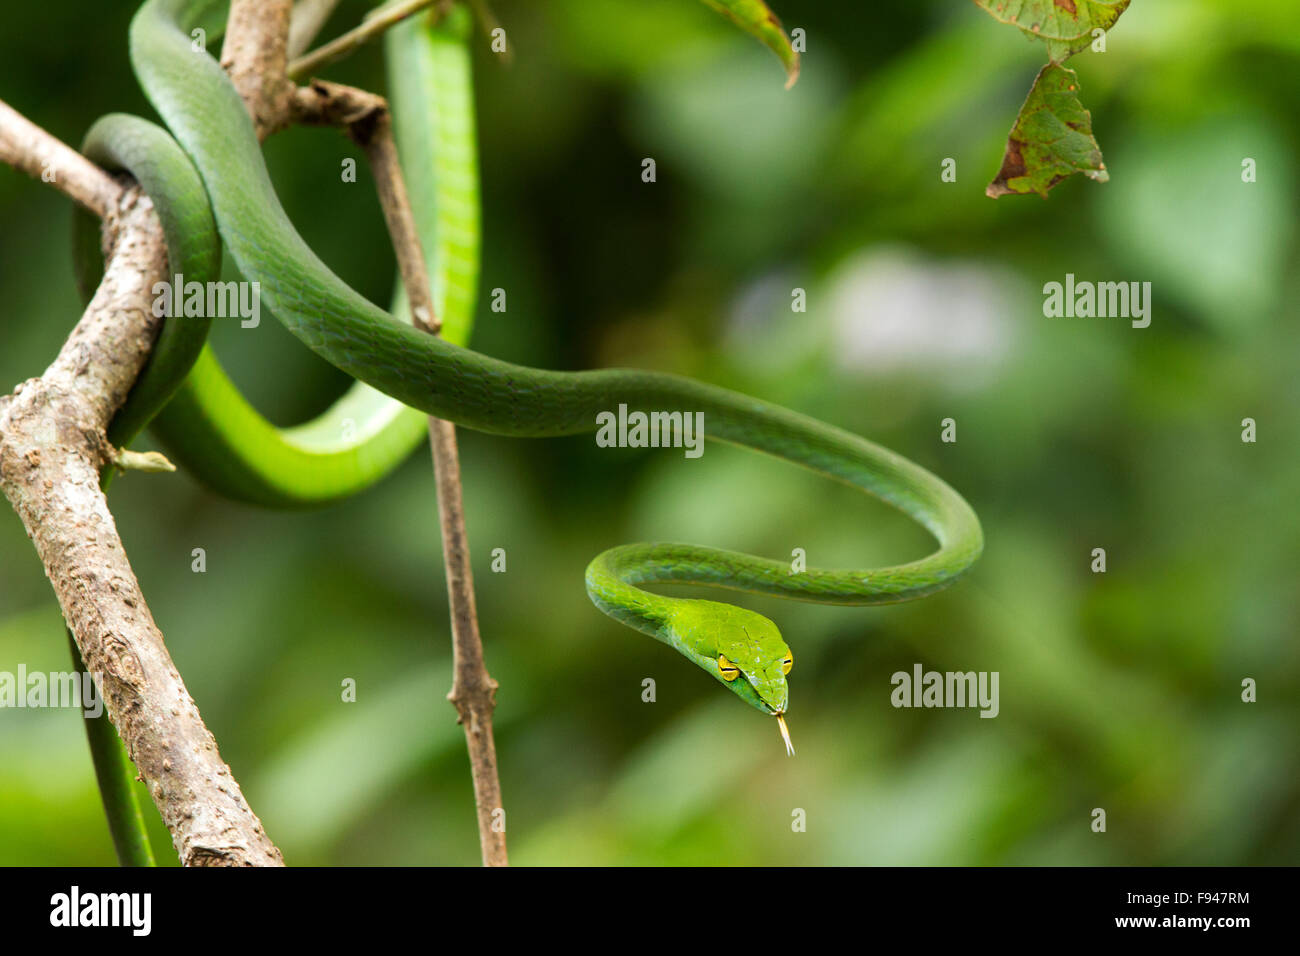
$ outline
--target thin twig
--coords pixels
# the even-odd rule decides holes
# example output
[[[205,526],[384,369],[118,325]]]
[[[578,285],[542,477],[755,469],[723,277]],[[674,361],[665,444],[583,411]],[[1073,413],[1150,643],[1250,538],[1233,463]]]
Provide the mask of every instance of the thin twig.
[[[432,417],[428,418],[450,607],[454,665],[453,687],[448,695],[465,730],[475,794],[482,858],[486,866],[505,866],[508,862],[501,795],[492,724],[497,683],[486,670],[477,618],[455,427],[449,422]],[[441,326],[432,299],[425,258],[399,162],[387,103],[377,95],[319,80],[295,92],[293,107],[296,122],[342,125],[367,154],[415,325],[435,335]]]
[[[123,186],[79,153],[49,134],[0,100],[0,161],[50,184],[103,220],[123,192]]]
[[[357,88],[322,80],[313,80],[309,85],[295,88],[290,104],[290,120],[296,124],[340,128],[346,131],[350,137],[359,142],[365,135],[362,127],[377,122],[387,111],[387,104],[383,97]]]
[[[485,866],[508,866],[504,813],[494,741],[492,718],[498,684],[486,669],[478,626],[467,534],[465,528],[459,459],[454,424],[430,417],[430,435],[438,492],[438,500],[450,604],[454,658],[453,686],[447,696],[457,709],[460,723],[464,726],[474,785],[482,856]]]
[[[344,57],[371,40],[377,37],[390,27],[441,0],[405,0],[390,7],[379,9],[352,30],[291,62],[288,67],[288,77],[298,80],[315,72],[321,67]]]
[[[487,672],[478,625],[455,428],[452,423],[430,416],[429,427],[450,606],[453,647],[453,684],[448,696],[456,708],[465,732],[474,784],[483,864],[502,867],[508,863],[500,786],[492,726],[497,683]],[[409,301],[414,324],[436,335],[441,323],[434,310],[424,258],[399,163],[387,111],[380,122],[373,125],[369,141],[363,144],[368,156]]]
[[[453,686],[449,696],[465,729],[474,786],[483,864],[502,867],[508,863],[492,723],[497,683],[486,670],[478,626],[454,425],[431,417],[429,423],[451,616],[454,666]],[[310,125],[329,125],[343,128],[367,153],[415,325],[435,335],[440,327],[432,299],[426,265],[393,138],[391,116],[386,101],[376,94],[339,84],[318,80],[294,90],[287,103],[287,121]],[[366,24],[372,36],[403,18],[380,11]]]
[[[287,56],[291,61],[304,53],[329,19],[338,4],[338,0],[299,0],[293,10],[287,45]]]

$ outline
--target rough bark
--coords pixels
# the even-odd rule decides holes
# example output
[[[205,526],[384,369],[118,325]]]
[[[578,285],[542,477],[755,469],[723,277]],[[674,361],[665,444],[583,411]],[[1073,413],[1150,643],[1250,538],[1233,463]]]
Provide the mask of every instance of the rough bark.
[[[50,182],[105,220],[107,259],[104,282],[56,361],[42,378],[25,383],[0,400],[0,485],[32,537],[87,667],[99,677],[106,708],[141,773],[186,865],[282,865],[282,857],[245,801],[176,670],[140,591],[99,485],[99,470],[115,456],[103,434],[143,366],[157,332],[150,289],[167,276],[165,243],[151,203],[135,189],[124,190],[111,178],[0,102],[0,159],[39,177],[52,166],[66,172]],[[386,102],[373,94],[319,81],[297,90],[287,76],[286,48],[291,6],[290,0],[233,0],[222,58],[263,139],[292,121],[341,125],[367,150],[417,325],[436,335],[439,325],[395,149]],[[467,736],[484,864],[506,865],[506,846],[491,720],[497,685],[486,670],[478,631],[454,425],[429,419],[451,608],[455,674],[450,694]],[[363,42],[391,23],[348,37]]]
[[[80,154],[49,134],[4,103],[0,101],[0,161],[54,186],[102,219],[121,192],[121,186],[111,177]]]
[[[0,401],[0,486],[31,537],[89,671],[96,675],[107,709],[168,828],[184,865],[282,865],[282,857],[249,807],[177,671],[143,597],[99,484],[100,469],[113,457],[104,432],[146,360],[159,323],[152,315],[152,286],[166,277],[166,251],[160,224],[148,199],[135,188],[122,191],[105,211],[109,251],[104,278],[86,312],[52,364],[40,378],[24,382]]]
[[[294,90],[287,76],[287,42],[292,10],[292,0],[232,0],[220,62],[227,71],[249,110],[260,140],[285,126],[288,120],[288,104]]]

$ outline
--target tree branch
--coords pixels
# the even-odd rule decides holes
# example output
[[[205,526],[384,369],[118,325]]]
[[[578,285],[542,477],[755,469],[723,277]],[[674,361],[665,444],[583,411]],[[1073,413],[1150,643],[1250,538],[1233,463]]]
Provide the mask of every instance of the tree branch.
[[[132,187],[107,208],[108,255],[104,279],[77,326],[43,377],[20,384],[11,395],[0,398],[0,486],[32,538],[88,670],[95,674],[108,711],[165,822],[181,860],[185,865],[280,865],[283,860],[247,803],[180,677],[142,595],[99,484],[100,470],[113,456],[105,437],[107,425],[127,394],[151,350],[158,323],[151,310],[153,285],[166,277],[166,249],[161,227],[149,199]]]
[[[503,809],[492,725],[497,684],[486,669],[477,618],[456,437],[454,424],[430,416],[429,425],[450,608],[454,668],[453,685],[449,695],[465,731],[475,793],[482,858],[486,866],[508,865],[504,825],[497,817]],[[292,105],[296,123],[340,125],[366,151],[411,310],[413,325],[436,335],[441,325],[435,311],[425,259],[399,162],[387,102],[372,93],[318,80],[296,91]]]
[[[82,657],[99,679],[106,706],[167,825],[183,863],[190,865],[282,865],[282,857],[245,801],[177,672],[142,596],[99,485],[99,470],[114,458],[104,432],[146,360],[157,332],[150,291],[166,274],[165,241],[151,202],[136,189],[124,188],[77,154],[0,103],[0,157],[35,176],[54,168],[54,185],[104,218],[109,254],[101,287],[54,363],[41,378],[25,383],[0,400],[0,486],[23,521],[52,582]],[[416,324],[435,334],[437,327],[424,260],[396,155],[387,104],[375,95],[320,82],[296,91],[285,72],[291,0],[233,0],[222,57],[263,138],[294,120],[342,125],[367,150]],[[485,669],[477,623],[454,428],[450,423],[429,419],[451,608],[455,674],[450,694],[467,735],[485,865],[506,865],[504,829],[496,819],[501,803],[491,722],[496,684]],[[429,3],[401,4],[354,32],[354,46]]]
[[[0,102],[0,159],[55,186],[103,219],[121,197],[123,186],[93,163]],[[121,866],[154,866],[155,862],[135,788],[135,766],[112,721],[101,713],[98,717],[85,717],[86,736],[110,834]],[[86,680],[92,680],[72,631],[66,631],[74,664]]]
[[[293,10],[287,45],[287,55],[291,60],[301,55],[319,33],[337,6],[338,0],[299,0]]]
[[[294,60],[288,67],[288,77],[297,80],[309,75],[324,66],[346,56],[402,20],[442,0],[407,0],[374,10],[359,26],[313,51]]]
[[[504,828],[498,818],[502,805],[492,726],[497,684],[487,672],[478,628],[454,425],[431,417],[429,424],[451,615],[454,667],[453,686],[449,696],[465,729],[473,779],[483,861],[490,866],[508,865]],[[267,115],[264,126],[271,131],[292,123],[341,127],[367,153],[415,325],[435,335],[441,325],[434,310],[426,264],[397,155],[388,103],[378,95],[349,86],[314,79],[308,86],[294,88],[282,102],[283,115]],[[348,43],[349,50],[431,3],[411,1],[378,13],[363,25],[364,37]],[[270,42],[279,42],[279,35],[267,27]],[[245,95],[245,101],[253,110],[257,98]]]
[[[143,598],[100,487],[100,471],[115,455],[104,437],[107,426],[143,367],[159,328],[152,314],[152,288],[167,276],[165,242],[151,203],[136,189],[127,190],[75,152],[0,103],[0,158],[53,184],[105,220],[107,259],[103,283],[58,357],[41,378],[23,384],[0,400],[0,485],[33,540],[81,656],[96,678],[110,717],[170,831],[181,862],[187,865],[282,865],[282,857],[247,804],[177,672]],[[283,30],[287,30],[287,7],[234,0],[239,10],[227,34],[231,67],[239,72],[243,95],[265,115],[275,115],[277,101],[286,101],[292,89],[284,74]],[[258,37],[280,31],[281,43],[260,43]]]
[[[232,0],[220,62],[229,74],[253,120],[259,139],[263,139],[287,124],[289,103],[293,88],[286,74],[288,37],[292,10],[292,0]]]
[[[106,216],[124,189],[118,182],[79,153],[46,132],[0,100],[0,161],[50,184],[102,219]]]
[[[431,417],[429,422],[450,605],[453,642],[453,685],[447,696],[456,708],[465,731],[475,792],[482,858],[486,866],[508,866],[504,820],[497,815],[504,813],[494,741],[492,719],[498,682],[487,672],[478,625],[468,542],[464,519],[462,485],[454,424]]]
[[[453,685],[447,697],[454,705],[465,731],[474,785],[483,862],[490,867],[508,865],[504,821],[496,818],[503,809],[492,725],[497,683],[487,671],[478,626],[455,427],[452,423],[430,416],[429,425],[450,608],[453,649]],[[364,142],[397,258],[415,325],[435,335],[441,326],[432,301],[425,261],[398,160],[388,110],[370,128],[370,138]]]

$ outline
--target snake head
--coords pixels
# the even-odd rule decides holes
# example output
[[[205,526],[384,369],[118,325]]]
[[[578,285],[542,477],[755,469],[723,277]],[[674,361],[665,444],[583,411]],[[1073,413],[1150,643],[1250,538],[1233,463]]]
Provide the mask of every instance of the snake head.
[[[767,715],[783,714],[788,707],[788,689],[786,677],[793,663],[792,653],[774,623],[755,612],[718,602],[692,600],[684,601],[671,620],[671,636],[675,646],[749,704]]]

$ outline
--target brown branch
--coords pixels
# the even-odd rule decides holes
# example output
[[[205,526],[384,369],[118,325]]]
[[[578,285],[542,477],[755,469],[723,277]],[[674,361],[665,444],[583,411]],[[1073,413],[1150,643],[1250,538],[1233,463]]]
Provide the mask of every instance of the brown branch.
[[[459,721],[464,727],[475,793],[482,857],[485,866],[508,866],[505,830],[502,801],[492,722],[498,683],[487,671],[478,626],[467,534],[465,526],[459,459],[454,424],[430,416],[429,427],[438,494],[438,502],[450,604],[453,645],[453,685],[447,697],[457,709]]]
[[[413,324],[425,331],[436,334],[441,330],[441,319],[437,316],[430,290],[430,282],[416,224],[398,158],[389,111],[385,108],[373,121],[353,133],[365,151],[370,165],[411,311]]]
[[[159,321],[152,316],[153,286],[167,277],[165,240],[151,202],[135,188],[124,190],[108,179],[117,190],[117,199],[104,207],[108,254],[103,281],[74,331],[46,372],[0,399],[0,486],[31,537],[89,672],[96,674],[106,709],[159,810],[184,865],[282,865],[281,855],[244,799],[172,661],[141,592],[99,484],[100,470],[114,455],[105,438],[106,426],[125,398],[150,352]],[[87,175],[84,182],[106,190],[104,182]],[[86,197],[96,202],[104,196],[92,189]]]
[[[288,106],[293,88],[286,74],[288,37],[293,0],[232,0],[220,62],[229,74],[253,120],[259,139],[263,139],[287,124]]]
[[[478,627],[455,432],[453,424],[431,417],[429,423],[451,615],[454,667],[453,686],[449,696],[465,729],[475,795],[483,862],[490,867],[508,865],[503,821],[493,818],[503,810],[492,728],[497,683],[486,670]],[[272,117],[267,127],[275,130],[290,122],[341,127],[367,153],[415,325],[436,335],[440,325],[432,300],[426,266],[396,150],[388,103],[375,93],[315,79],[309,85],[294,89],[284,105],[284,115]],[[373,16],[366,40],[429,3],[407,3]]]
[[[0,485],[33,540],[82,657],[97,680],[110,717],[159,810],[184,865],[283,865],[282,857],[247,804],[176,669],[141,592],[99,485],[100,470],[116,456],[105,437],[107,426],[143,367],[159,328],[153,313],[153,287],[168,276],[165,241],[151,202],[135,188],[127,190],[76,153],[4,106],[0,111],[0,158],[36,176],[53,169],[53,184],[104,219],[107,255],[103,282],[57,358],[41,378],[25,382],[0,400]],[[266,53],[254,36],[273,33],[276,3],[256,4],[235,0],[244,21],[232,21],[227,41],[248,102],[273,111],[276,94],[287,100],[291,87],[284,75],[284,54]],[[280,82],[260,83],[255,71]]]
[[[454,673],[450,699],[465,730],[475,794],[482,858],[486,866],[504,866],[508,864],[504,821],[495,818],[503,809],[492,725],[497,684],[486,669],[477,618],[455,427],[451,422],[429,417],[429,427],[450,606]],[[365,91],[318,80],[294,93],[293,118],[299,123],[339,125],[363,148],[369,161],[411,310],[413,324],[435,335],[441,326],[431,296],[425,259],[398,158],[388,106],[382,98]]]
[[[282,865],[282,857],[243,798],[172,662],[135,578],[98,482],[100,469],[115,456],[104,431],[141,370],[157,333],[150,291],[167,273],[165,242],[151,203],[136,189],[127,190],[7,108],[0,112],[0,157],[35,175],[51,167],[69,172],[54,184],[106,219],[109,254],[103,282],[77,328],[45,375],[0,398],[0,485],[32,537],[87,666],[98,675],[107,708],[162,815],[183,863],[190,865]],[[222,57],[263,138],[294,119],[343,124],[370,156],[415,322],[432,332],[437,328],[424,261],[397,161],[387,107],[382,99],[356,90],[340,97],[331,85],[315,84],[305,93],[295,91],[285,72],[290,0],[233,0]],[[477,624],[453,425],[429,419],[451,606],[455,675],[450,696],[466,729],[485,865],[506,865],[504,829],[495,818],[501,803],[491,723],[496,685],[485,669]]]
[[[115,204],[123,188],[118,182],[79,153],[46,132],[0,100],[0,161],[52,185],[102,219]]]
[[[489,866],[507,866],[504,820],[494,818],[503,809],[492,724],[497,684],[486,669],[478,624],[467,533],[465,523],[457,441],[454,424],[430,416],[429,425],[450,608],[453,645],[453,684],[449,695],[465,731],[474,785],[483,862]],[[368,127],[369,137],[363,144],[371,165],[415,325],[435,335],[441,326],[431,296],[425,261],[398,160],[388,111]]]
[[[389,109],[383,97],[359,89],[315,79],[310,85],[296,90],[292,105],[293,120],[301,124],[340,126],[365,151],[372,171],[412,313],[413,324],[425,331],[437,333],[440,327],[429,291],[429,280],[414,218],[398,160]]]
[[[387,115],[388,107],[383,97],[357,88],[321,80],[313,80],[309,85],[295,88],[290,103],[289,119],[295,124],[341,128],[360,144],[367,135],[365,128],[378,122],[381,117]]]

